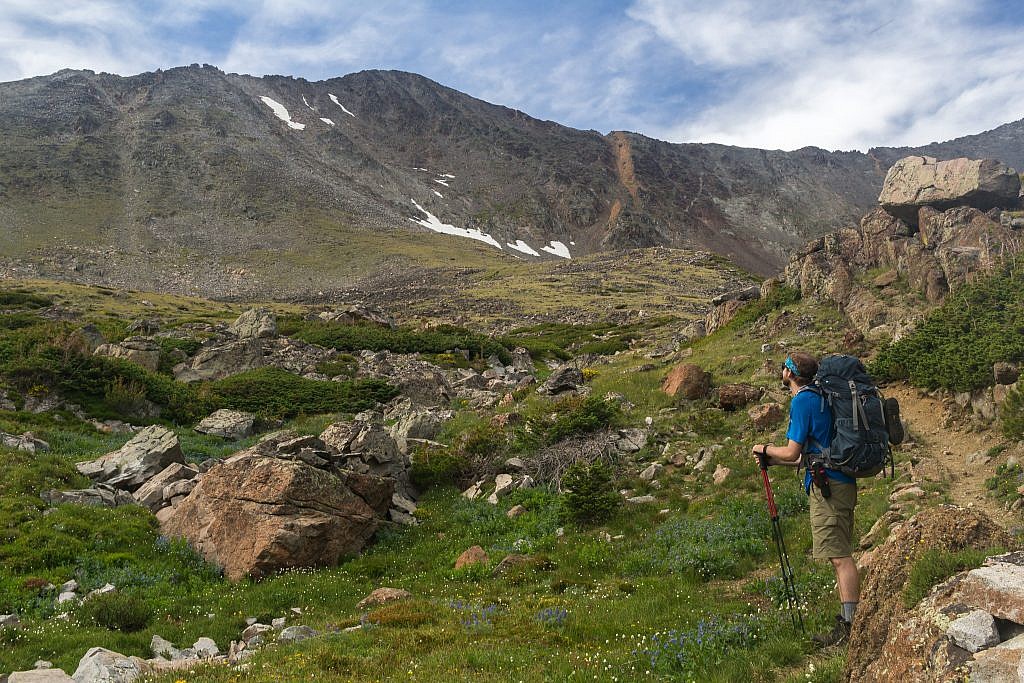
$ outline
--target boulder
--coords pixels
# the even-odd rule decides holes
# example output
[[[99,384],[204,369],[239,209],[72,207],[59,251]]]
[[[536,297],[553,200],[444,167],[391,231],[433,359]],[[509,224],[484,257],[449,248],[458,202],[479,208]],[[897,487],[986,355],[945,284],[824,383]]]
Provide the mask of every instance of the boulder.
[[[879,199],[881,206],[888,212],[912,225],[917,225],[918,210],[925,206],[943,210],[956,206],[969,206],[985,211],[994,207],[1012,207],[1017,205],[1021,186],[1019,177],[1014,170],[995,160],[975,160],[960,158],[943,161],[924,156],[908,156],[896,162],[887,173]]]
[[[220,652],[219,648],[213,639],[206,637],[200,637],[193,645],[191,649],[198,658],[205,659],[209,659],[217,656]]]
[[[555,370],[545,382],[541,386],[538,390],[539,392],[554,395],[566,392],[578,390],[584,383],[582,371],[578,368],[570,365],[565,365]]]
[[[995,617],[1024,625],[1024,557],[1018,557],[1019,565],[997,560],[969,572],[961,584],[960,589],[963,601],[967,604],[983,609]]]
[[[412,407],[408,411],[399,413],[396,417],[396,421],[390,429],[390,434],[396,443],[400,452],[408,454],[409,450],[408,439],[434,439],[440,431],[443,421],[441,414],[425,409]],[[446,411],[445,418],[450,417],[450,411]]]
[[[33,454],[40,452],[47,452],[51,449],[48,443],[39,439],[35,438],[31,432],[25,432],[20,435],[16,435],[0,432],[0,443],[5,447]]]
[[[278,642],[283,643],[290,643],[299,642],[313,638],[319,635],[317,631],[310,627],[305,625],[295,625],[284,628],[280,633],[278,637]]]
[[[191,360],[174,367],[174,378],[185,383],[206,380],[217,380],[264,366],[263,348],[260,338],[249,338],[220,342],[214,342],[204,346]]]
[[[952,621],[945,632],[955,644],[969,652],[974,653],[1000,643],[1000,635],[993,616],[987,611],[980,609],[976,609]]]
[[[383,587],[374,590],[357,604],[357,609],[364,609],[368,607],[378,606],[384,603],[403,599],[411,597],[412,594],[407,590],[388,587]]]
[[[159,473],[147,481],[132,494],[136,502],[154,512],[162,507],[164,503],[163,491],[166,486],[180,480],[187,480],[196,477],[199,473],[198,469],[192,466],[176,462],[171,464]]]
[[[205,474],[191,494],[181,502],[160,526],[166,536],[184,537],[208,560],[223,568],[226,576],[234,581],[246,576],[259,578],[285,568],[335,565],[342,557],[356,555],[372,536],[387,513],[394,490],[394,481],[347,471],[332,473],[295,460],[285,460],[251,454],[216,465]]]
[[[479,546],[472,546],[461,554],[457,559],[455,563],[454,568],[458,570],[469,565],[481,563],[486,564],[490,561],[486,552]]]
[[[85,653],[72,677],[76,683],[133,683],[145,670],[145,662],[137,657],[127,657],[116,652],[100,647],[93,647]]]
[[[894,528],[884,543],[875,550],[870,570],[864,578],[860,603],[852,628],[844,680],[869,683],[899,680],[952,680],[956,669],[970,656],[968,652],[952,644],[944,629],[954,619],[969,611],[955,590],[963,577],[956,577],[934,589],[924,601],[909,611],[904,605],[903,596],[912,568],[921,554],[933,548],[952,553],[968,548],[981,549],[1012,544],[1010,537],[1000,526],[978,510],[943,505],[924,511]]]
[[[79,472],[92,480],[130,491],[134,490],[173,463],[184,463],[184,458],[177,436],[169,430],[156,424],[142,430],[121,448],[92,461],[79,463],[75,466]]]
[[[738,299],[731,299],[713,307],[706,316],[704,323],[705,334],[708,335],[723,327],[733,320],[741,308],[746,305],[747,301]]]
[[[978,652],[973,661],[968,662],[971,683],[1001,683],[1018,682],[1024,679],[1021,675],[1024,670],[1024,634],[1015,637],[994,647]]]
[[[731,473],[731,469],[719,463],[716,468],[712,476],[714,485],[720,485],[724,483]]]
[[[535,371],[532,359],[528,350],[522,347],[517,347],[511,352],[512,362],[512,370],[517,373],[533,374]]]
[[[619,429],[613,436],[613,444],[616,451],[623,453],[634,453],[639,451],[646,446],[649,434],[647,430],[638,428]]]
[[[251,308],[240,315],[229,327],[229,331],[241,339],[262,338],[272,338],[277,336],[276,316],[264,308]]]
[[[761,389],[745,384],[729,384],[719,387],[718,391],[720,407],[726,410],[736,410],[760,399],[762,393]]]
[[[74,683],[75,679],[71,678],[68,674],[61,669],[46,668],[27,671],[20,671],[11,673],[7,678],[7,683]]]
[[[664,466],[659,463],[652,463],[640,473],[640,479],[644,481],[653,481],[663,472]]]
[[[160,346],[152,340],[145,337],[136,336],[130,337],[119,343],[103,344],[95,349],[94,355],[121,358],[154,372],[158,370],[160,358]]]
[[[100,484],[94,487],[86,489],[68,490],[63,491],[54,489],[45,491],[40,494],[41,499],[51,507],[65,504],[71,504],[113,508],[121,505],[132,504],[136,502],[132,494],[122,490]]]
[[[537,560],[531,556],[519,554],[509,554],[503,558],[493,570],[491,575],[498,576],[502,575],[512,570],[521,567],[528,567],[537,564]]]
[[[773,402],[752,406],[748,411],[749,416],[753,425],[758,429],[767,429],[782,423],[785,419],[785,414],[780,404]]]
[[[707,397],[711,390],[711,376],[699,366],[691,363],[684,363],[674,367],[668,374],[661,386],[662,391],[671,396],[679,395],[688,400],[696,400]]]
[[[195,428],[195,432],[236,440],[245,438],[253,434],[256,416],[251,413],[227,409],[220,409],[203,419]]]

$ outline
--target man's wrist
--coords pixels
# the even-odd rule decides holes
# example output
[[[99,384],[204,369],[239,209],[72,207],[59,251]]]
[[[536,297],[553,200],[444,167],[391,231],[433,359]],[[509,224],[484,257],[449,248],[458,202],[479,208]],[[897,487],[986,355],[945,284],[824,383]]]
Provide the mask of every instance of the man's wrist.
[[[765,445],[762,445],[761,455],[767,457],[768,455],[768,448],[769,448],[768,444],[763,444]]]

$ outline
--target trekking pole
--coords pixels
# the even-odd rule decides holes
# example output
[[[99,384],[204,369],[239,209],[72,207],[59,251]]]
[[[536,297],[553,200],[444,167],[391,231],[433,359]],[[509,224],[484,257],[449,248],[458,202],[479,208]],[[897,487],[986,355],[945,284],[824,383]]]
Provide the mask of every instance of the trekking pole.
[[[787,601],[791,612],[791,616],[794,626],[800,628],[801,632],[805,632],[802,616],[799,609],[799,602],[794,573],[790,563],[779,519],[779,515],[768,473],[767,455],[758,455],[759,462],[771,521],[773,539],[778,553]]]

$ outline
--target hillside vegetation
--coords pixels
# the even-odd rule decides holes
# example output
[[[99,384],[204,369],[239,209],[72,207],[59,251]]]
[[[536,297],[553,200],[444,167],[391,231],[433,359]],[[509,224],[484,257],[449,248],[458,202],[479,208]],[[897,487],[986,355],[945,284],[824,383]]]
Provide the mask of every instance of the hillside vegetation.
[[[86,649],[96,645],[147,658],[154,633],[183,648],[206,635],[226,651],[252,617],[266,624],[278,616],[320,630],[321,636],[301,643],[265,645],[240,666],[210,665],[148,678],[153,681],[590,680],[839,681],[844,661],[841,650],[814,651],[787,613],[751,442],[781,441],[780,425],[757,429],[745,409],[724,411],[713,397],[692,401],[666,396],[659,387],[668,369],[683,360],[710,371],[714,384],[749,383],[785,406],[776,371],[788,348],[820,352],[841,349],[847,324],[833,308],[805,301],[785,287],[743,308],[729,324],[701,340],[679,340],[679,329],[689,317],[646,317],[632,325],[545,323],[490,334],[454,326],[385,328],[308,321],[300,307],[278,307],[281,334],[344,351],[329,369],[344,378],[329,383],[266,367],[223,380],[186,385],[174,380],[167,363],[154,373],[122,360],[85,355],[78,335],[91,322],[111,340],[124,338],[130,320],[159,313],[165,333],[198,322],[230,323],[241,309],[208,302],[49,284],[0,291],[0,378],[14,400],[14,410],[0,410],[0,432],[32,434],[50,444],[50,452],[33,454],[0,446],[0,613],[16,612],[23,627],[0,629],[0,671],[27,669],[40,657],[71,672]],[[529,387],[512,392],[511,402],[482,410],[456,400],[455,413],[437,438],[443,447],[414,457],[413,477],[422,490],[414,528],[388,524],[364,552],[330,568],[288,571],[259,581],[229,582],[182,541],[162,537],[154,515],[141,507],[93,508],[64,504],[48,511],[39,492],[87,485],[73,465],[118,448],[131,435],[102,432],[96,417],[163,423],[174,430],[190,463],[225,457],[257,440],[233,442],[193,432],[192,423],[216,407],[246,408],[270,424],[308,435],[395,395],[388,383],[352,378],[361,350],[415,353],[444,367],[485,368],[488,356],[510,354],[519,346],[529,349],[541,379],[560,361],[578,364],[590,390],[588,396],[548,397]],[[927,385],[963,347],[920,353],[941,324],[963,326],[962,344],[992,342],[1003,357],[1012,339],[998,334],[1005,321],[1015,321],[1019,273],[1009,271],[958,293],[972,308],[958,323],[955,302],[907,339],[880,352],[873,368]],[[810,560],[805,497],[791,472],[771,470],[808,631],[826,630],[835,612],[832,569]],[[491,503],[458,495],[512,456],[546,462],[548,478]],[[862,482],[856,529],[863,536],[888,508],[893,481],[875,478]],[[647,428],[645,444],[635,453],[587,452],[589,440],[621,428]],[[111,582],[117,592],[77,604],[56,605],[52,588],[74,577],[85,592]],[[381,586],[404,588],[411,598],[361,609],[356,603]],[[38,413],[25,411],[25,402],[56,393],[81,406]],[[922,497],[904,503],[904,515],[949,498],[938,482]],[[459,554],[477,544],[489,555],[484,563],[453,569]],[[952,562],[929,555],[917,573],[927,579]],[[161,353],[193,352],[184,334]],[[654,462],[665,466],[654,479],[638,476]],[[521,555],[528,559],[498,571],[502,558]],[[693,460],[706,452],[712,465],[696,470]],[[730,469],[721,484],[712,478],[717,466]],[[900,469],[911,454],[897,452]],[[973,320],[978,338],[965,336]]]

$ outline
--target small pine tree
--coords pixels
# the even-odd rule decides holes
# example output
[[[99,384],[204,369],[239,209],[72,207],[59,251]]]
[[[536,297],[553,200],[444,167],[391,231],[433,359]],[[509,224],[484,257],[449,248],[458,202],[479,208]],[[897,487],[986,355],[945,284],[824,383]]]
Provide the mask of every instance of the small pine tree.
[[[567,470],[561,483],[566,490],[564,501],[567,514],[576,521],[597,523],[610,519],[622,501],[613,486],[611,468],[602,463],[596,462],[587,465],[578,462]]]

